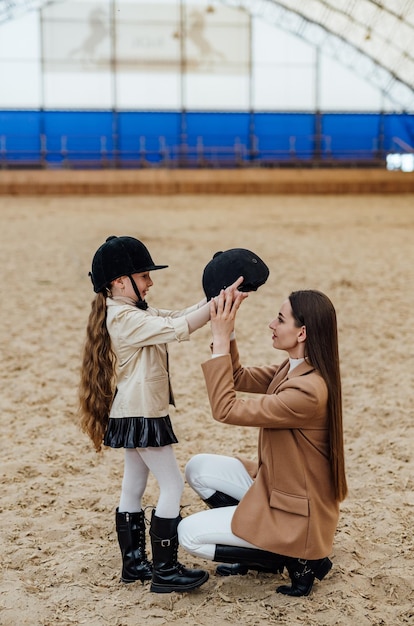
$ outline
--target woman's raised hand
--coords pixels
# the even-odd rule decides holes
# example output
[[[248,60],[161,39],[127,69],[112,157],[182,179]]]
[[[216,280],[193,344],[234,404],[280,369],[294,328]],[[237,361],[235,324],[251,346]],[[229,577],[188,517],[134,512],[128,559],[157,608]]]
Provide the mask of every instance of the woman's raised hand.
[[[236,315],[241,303],[249,294],[238,290],[238,286],[244,281],[242,276],[230,286],[224,290],[222,290],[218,296],[210,301],[210,312],[211,328],[213,336],[213,354],[224,354],[229,352],[230,348],[230,336],[234,328]]]

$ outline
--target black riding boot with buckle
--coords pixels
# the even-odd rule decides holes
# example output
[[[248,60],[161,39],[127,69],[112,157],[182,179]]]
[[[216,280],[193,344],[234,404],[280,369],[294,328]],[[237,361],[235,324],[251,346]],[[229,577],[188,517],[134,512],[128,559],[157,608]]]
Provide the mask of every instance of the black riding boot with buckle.
[[[248,570],[253,570],[259,572],[271,573],[275,574],[282,573],[285,565],[285,557],[279,554],[259,549],[222,545],[216,545],[214,561],[220,561],[230,565],[219,565],[216,570],[217,574],[222,576],[241,575],[247,574]]]
[[[203,501],[208,505],[209,508],[218,508],[238,505],[239,501],[231,496],[217,490],[213,495]],[[242,564],[232,562],[231,564],[219,565],[216,569],[216,574],[221,576],[240,575],[246,575],[249,568]]]
[[[145,520],[143,511],[131,513],[125,512],[120,512],[116,508],[116,527],[119,544],[122,556],[122,569],[121,580],[126,583],[149,580],[152,578],[152,568],[151,564],[147,559],[145,548]]]
[[[296,597],[309,595],[312,589],[315,577],[322,580],[328,573],[332,567],[332,563],[328,557],[317,560],[311,560],[295,559],[290,557],[286,559],[286,566],[292,582],[291,586],[287,585],[283,585],[277,588],[276,591],[283,594]]]
[[[153,566],[153,570],[152,581],[150,589],[151,592],[160,593],[182,592],[197,588],[207,581],[209,575],[207,571],[196,569],[189,569],[180,564],[177,559],[178,553],[178,541],[177,528],[181,519],[180,515],[176,518],[159,518],[153,513],[150,530],[152,548]]]

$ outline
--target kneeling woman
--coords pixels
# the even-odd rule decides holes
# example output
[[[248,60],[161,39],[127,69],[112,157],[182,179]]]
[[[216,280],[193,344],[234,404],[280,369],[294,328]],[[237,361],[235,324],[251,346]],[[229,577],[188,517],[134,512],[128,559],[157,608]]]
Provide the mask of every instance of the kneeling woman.
[[[186,468],[186,477],[190,485],[212,509],[189,516],[182,521],[178,529],[180,544],[193,555],[229,564],[217,567],[220,575],[243,574],[250,570],[277,572],[286,567],[292,584],[278,587],[277,592],[292,596],[309,595],[315,578],[322,580],[333,566],[329,558],[338,521],[340,503],[347,495],[344,461],[341,386],[339,364],[336,313],[331,301],[317,290],[294,291],[283,303],[277,316],[270,324],[273,347],[287,352],[288,358],[279,366],[245,367],[241,365],[233,331],[237,312],[242,300],[240,295],[222,292],[216,302],[212,300],[210,305],[213,342],[212,358],[202,365],[214,419],[224,424],[259,427],[258,463],[218,455],[202,454],[192,458]],[[261,394],[258,398],[237,398],[237,391]]]

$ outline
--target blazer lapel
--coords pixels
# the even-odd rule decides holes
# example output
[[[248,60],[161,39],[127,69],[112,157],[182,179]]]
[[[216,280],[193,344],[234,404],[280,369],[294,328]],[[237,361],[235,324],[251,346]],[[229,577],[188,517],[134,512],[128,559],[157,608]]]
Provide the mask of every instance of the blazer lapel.
[[[305,375],[314,370],[314,367],[305,361],[300,364],[294,368],[290,373],[289,370],[289,359],[286,362],[282,364],[279,370],[273,379],[268,388],[267,393],[272,394],[276,392],[280,385],[288,379],[298,376]]]
[[[268,388],[267,393],[272,395],[276,391],[280,384],[286,380],[289,367],[289,359],[283,363],[274,377]]]
[[[296,376],[300,376],[305,375],[309,373],[315,369],[313,366],[308,363],[309,362],[304,361],[297,366],[288,374],[287,378],[292,378]]]

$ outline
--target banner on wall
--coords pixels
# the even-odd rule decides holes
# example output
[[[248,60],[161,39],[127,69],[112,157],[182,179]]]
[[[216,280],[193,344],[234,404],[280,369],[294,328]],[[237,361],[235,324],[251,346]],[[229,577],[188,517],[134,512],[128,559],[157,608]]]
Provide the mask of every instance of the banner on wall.
[[[250,70],[250,16],[246,11],[199,2],[145,2],[107,1],[101,2],[76,2],[47,5],[42,10],[43,60],[45,72],[148,72],[153,73],[160,72],[246,75]]]

